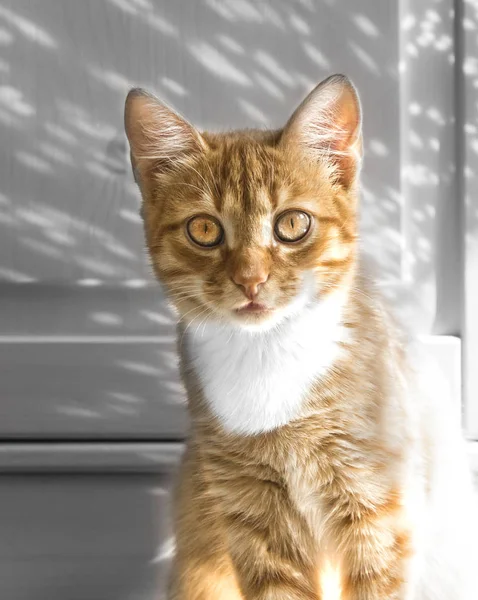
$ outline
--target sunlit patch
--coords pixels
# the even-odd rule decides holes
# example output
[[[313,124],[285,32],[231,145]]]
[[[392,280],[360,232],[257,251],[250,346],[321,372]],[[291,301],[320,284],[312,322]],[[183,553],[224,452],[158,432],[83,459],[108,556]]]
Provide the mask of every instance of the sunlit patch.
[[[270,79],[260,72],[256,71],[254,74],[255,79],[260,86],[273,97],[279,99],[284,99],[284,94],[278,86]]]
[[[76,244],[75,240],[72,236],[65,232],[60,231],[56,231],[52,229],[44,230],[44,235],[51,241],[60,245],[72,247]]]
[[[0,17],[2,17],[16,29],[21,34],[30,41],[47,48],[53,49],[57,48],[57,43],[48,32],[37,24],[31,21],[9,9],[4,6],[0,6]]]
[[[178,28],[164,19],[161,15],[149,13],[144,20],[148,25],[157,31],[164,35],[172,37],[178,37],[179,33]]]
[[[249,0],[223,0],[224,3],[227,4],[236,15],[238,17],[242,18],[244,21],[255,22],[259,23],[263,21],[263,17],[259,9],[260,4],[257,5]]]
[[[270,122],[268,118],[258,107],[249,101],[243,98],[239,98],[237,101],[239,106],[248,117],[254,121],[260,126],[268,126]]]
[[[303,18],[296,14],[291,14],[289,20],[292,27],[298,32],[304,35],[310,35],[311,31],[310,26]]]
[[[403,31],[409,31],[416,25],[417,21],[416,16],[411,13],[407,13],[402,19],[401,23],[401,27]]]
[[[9,281],[17,283],[31,283],[37,281],[37,279],[29,275],[19,271],[3,267],[0,267],[0,278]]]
[[[265,21],[278,28],[282,30],[286,30],[286,26],[279,12],[273,7],[271,3],[261,3],[257,5],[260,7],[261,12]]]
[[[169,325],[173,324],[173,320],[172,320],[171,316],[166,315],[161,313],[157,313],[152,311],[146,310],[139,311],[144,317],[153,322],[162,325]]]
[[[120,243],[115,240],[106,240],[103,245],[105,249],[114,254],[124,259],[133,260],[137,260],[138,256],[133,252]]]
[[[374,58],[360,46],[353,42],[349,42],[349,47],[353,50],[354,54],[358,59],[368,70],[376,75],[380,75],[380,70]]]
[[[35,251],[35,252],[51,258],[64,259],[64,251],[56,247],[34,239],[26,237],[20,237],[19,240],[21,244]]]
[[[62,116],[68,123],[80,132],[94,139],[101,140],[109,140],[113,138],[117,135],[117,131],[114,127],[103,122],[98,121],[97,119],[93,120],[88,112],[80,106],[72,102],[61,99],[58,99],[56,102]]]
[[[370,150],[376,155],[381,157],[385,157],[389,154],[388,150],[385,144],[379,140],[375,139],[371,139],[369,143]]]
[[[110,413],[113,412],[120,415],[129,416],[137,415],[137,412],[133,407],[124,405],[107,405],[106,408]]]
[[[78,265],[98,275],[109,276],[113,276],[118,274],[118,269],[112,265],[87,256],[76,256],[75,259]]]
[[[273,229],[271,216],[267,215],[260,220],[258,228],[259,232],[259,236],[257,241],[259,245],[266,247],[270,246],[273,241]]]
[[[230,10],[222,0],[205,0],[205,4],[215,12],[223,18],[229,21],[234,21],[235,17],[234,13]]]
[[[97,419],[102,417],[97,411],[83,407],[77,406],[61,406],[57,408],[57,412],[64,415],[72,417],[77,417],[85,419]]]
[[[171,537],[162,543],[157,552],[155,557],[151,561],[152,564],[156,564],[172,559],[176,552],[176,548],[175,539]]]
[[[103,282],[101,280],[92,278],[85,278],[83,279],[77,280],[77,285],[84,287],[94,287],[101,286]]]
[[[75,162],[73,156],[69,153],[47,142],[44,142],[39,145],[40,150],[46,157],[55,161],[65,166],[75,166]]]
[[[162,488],[154,488],[149,491],[149,492],[152,496],[159,497],[168,497],[170,493],[168,489]]]
[[[126,287],[134,289],[145,288],[151,283],[147,280],[143,279],[128,279],[123,281],[123,285]]]
[[[137,14],[137,7],[134,6],[133,2],[126,0],[108,0],[110,3],[120,9],[126,13],[134,15]]]
[[[99,324],[109,326],[117,326],[123,324],[123,318],[117,314],[106,312],[96,312],[90,315],[90,319]]]
[[[319,579],[322,592],[321,600],[341,600],[341,591],[340,572],[338,568],[333,566],[330,561],[326,560],[322,568]]]
[[[139,224],[143,223],[142,222],[141,216],[138,212],[127,209],[120,209],[119,212],[119,216],[123,219],[132,223]]]
[[[235,54],[240,55],[244,54],[245,52],[244,48],[234,39],[229,36],[221,34],[216,37],[222,45],[227,49]]]
[[[255,59],[259,65],[265,69],[274,77],[281,83],[289,87],[294,87],[294,80],[290,75],[279,63],[276,59],[265,51],[260,50],[255,53]]]
[[[63,142],[68,144],[73,145],[77,144],[77,140],[74,134],[62,127],[56,124],[52,123],[45,123],[44,126],[45,130],[51,135],[55,137]]]
[[[303,42],[302,47],[307,56],[315,63],[320,67],[324,69],[330,69],[330,63],[321,51],[309,42]]]
[[[189,48],[191,55],[203,65],[209,71],[213,72],[221,78],[232,82],[242,86],[248,87],[252,85],[250,78],[241,70],[234,65],[230,60],[211,45],[206,42],[198,42],[190,44]]]
[[[357,14],[353,19],[357,27],[366,35],[370,37],[378,37],[380,32],[375,24],[365,15],[361,14]]]
[[[93,77],[98,81],[106,85],[111,89],[122,93],[126,93],[133,86],[133,82],[121,74],[108,69],[100,68],[92,65],[88,70]]]
[[[164,76],[161,80],[162,85],[174,94],[182,97],[187,95],[187,90],[178,82],[172,79]]]
[[[53,173],[53,168],[51,164],[42,158],[33,154],[29,152],[20,151],[15,154],[16,159],[25,166],[30,168],[40,173],[49,174]]]
[[[136,362],[130,361],[118,361],[118,366],[132,372],[150,376],[157,377],[162,375],[161,369],[154,365],[150,365],[143,363]]]
[[[441,112],[435,107],[430,107],[426,112],[427,117],[434,122],[439,125],[442,126],[446,125],[446,121]]]
[[[139,404],[145,402],[144,398],[131,394],[123,392],[108,392],[108,396],[118,401],[130,404]]]

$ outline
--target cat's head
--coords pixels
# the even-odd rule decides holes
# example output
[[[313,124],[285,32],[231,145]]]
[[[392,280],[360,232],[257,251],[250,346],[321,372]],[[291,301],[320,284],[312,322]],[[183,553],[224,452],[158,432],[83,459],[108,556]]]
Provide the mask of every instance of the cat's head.
[[[332,76],[317,86],[297,109],[282,130],[273,132],[243,131],[222,134],[200,133],[189,123],[152,96],[141,90],[131,90],[126,101],[125,122],[135,177],[142,192],[146,240],[153,267],[184,322],[200,322],[207,318],[248,328],[268,328],[333,294],[343,294],[349,284],[355,263],[356,235],[357,178],[362,155],[360,102],[354,87],[345,76]]]

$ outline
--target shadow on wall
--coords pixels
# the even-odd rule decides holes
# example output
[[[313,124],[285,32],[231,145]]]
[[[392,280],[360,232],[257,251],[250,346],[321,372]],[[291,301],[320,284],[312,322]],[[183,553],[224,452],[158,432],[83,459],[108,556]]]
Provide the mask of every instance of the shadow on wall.
[[[249,0],[154,1],[146,0],[65,1],[45,0],[41,4],[20,0],[4,0],[0,5],[0,45],[4,46],[1,59],[0,120],[4,141],[0,150],[0,277],[9,281],[57,280],[61,281],[147,279],[151,276],[144,257],[137,191],[130,176],[122,128],[123,101],[128,88],[137,84],[153,90],[197,125],[217,129],[248,126],[277,127],[284,122],[297,103],[316,82],[333,72],[346,72],[356,81],[362,96],[365,115],[365,152],[362,229],[365,247],[376,255],[384,279],[395,280],[411,269],[422,280],[435,254],[433,235],[437,206],[426,198],[440,186],[449,191],[454,162],[443,163],[442,137],[452,122],[452,103],[447,115],[437,108],[436,91],[425,82],[413,82],[418,92],[405,111],[413,157],[401,172],[399,71],[441,54],[441,68],[446,70],[453,60],[450,15],[443,0],[416,3],[413,14],[404,15],[400,23],[388,4],[364,0],[348,5],[334,1],[286,0],[253,2]],[[402,184],[419,190],[424,199],[412,207],[411,221],[402,206]],[[405,227],[413,228],[414,250],[403,251]],[[435,156],[440,168],[430,170],[430,156]]]
[[[416,0],[412,13],[399,16],[388,3],[371,0],[343,3],[333,0],[174,0],[41,1],[0,0],[0,130],[4,143],[0,145],[0,281],[78,283],[84,290],[112,286],[96,295],[92,306],[80,294],[54,304],[50,288],[42,302],[36,285],[36,320],[28,321],[28,292],[22,296],[26,310],[18,311],[19,295],[16,290],[10,305],[9,332],[45,335],[56,327],[69,334],[126,335],[130,333],[163,336],[153,316],[168,320],[161,345],[167,361],[174,356],[174,323],[160,295],[115,308],[115,285],[134,292],[146,286],[151,277],[143,246],[138,193],[130,172],[122,124],[124,98],[129,87],[138,85],[150,89],[200,127],[218,129],[253,126],[274,128],[284,123],[296,105],[317,82],[333,72],[347,72],[357,84],[364,104],[366,157],[363,176],[362,232],[365,249],[374,255],[391,298],[404,307],[411,288],[400,284],[411,281],[416,295],[425,297],[437,263],[443,264],[448,277],[438,277],[438,295],[448,295],[460,270],[454,262],[455,177],[453,88],[443,99],[426,78],[413,76],[433,66],[433,81],[449,78],[454,59],[452,43],[453,17],[445,0]],[[140,407],[154,405],[155,389],[146,404],[132,399],[145,396],[133,383],[111,386],[134,368],[151,382],[157,358],[111,355],[110,380],[91,388],[92,408],[82,399],[57,397],[40,377],[37,382],[66,416],[83,416],[83,422],[109,419],[114,412],[127,422],[130,415],[145,414]],[[18,377],[18,387],[9,396],[12,405],[22,406],[20,399],[36,397]],[[179,402],[175,366],[165,375],[154,371],[155,382],[170,383]],[[43,354],[38,373],[58,360],[54,350]],[[477,126],[468,122],[466,132],[473,137],[470,151],[478,151]],[[475,62],[465,65],[466,76],[477,83]],[[103,390],[105,410],[98,413],[97,389]],[[440,314],[444,328],[450,329],[450,316]],[[477,15],[464,26],[477,29]],[[404,89],[403,82],[405,76],[413,95]],[[2,291],[4,316],[6,299]]]
[[[66,1],[44,0],[41,5],[23,0],[3,0],[0,5],[0,43],[3,47],[1,62],[0,123],[5,142],[0,149],[0,277],[11,281],[54,280],[61,281],[147,279],[150,275],[144,256],[137,193],[129,172],[122,128],[123,101],[128,88],[136,84],[151,89],[198,125],[215,129],[250,126],[275,127],[282,125],[298,102],[318,81],[333,72],[347,72],[358,84],[364,103],[367,160],[364,175],[364,236],[370,248],[380,247],[380,260],[387,278],[397,278],[401,269],[399,153],[398,34],[396,16],[385,4],[364,0],[354,4],[354,9],[332,0],[317,3],[310,0],[254,2],[247,0],[156,1],[144,0]],[[420,218],[430,219],[424,206]]]

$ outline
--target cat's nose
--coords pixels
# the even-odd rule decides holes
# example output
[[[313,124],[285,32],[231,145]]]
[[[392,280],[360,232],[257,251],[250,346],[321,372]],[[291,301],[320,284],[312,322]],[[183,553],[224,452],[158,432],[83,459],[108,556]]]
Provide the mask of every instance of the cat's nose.
[[[252,301],[256,298],[260,290],[260,288],[267,280],[270,274],[264,269],[260,269],[253,272],[244,273],[240,271],[235,273],[232,278],[237,285],[242,288],[246,297]]]

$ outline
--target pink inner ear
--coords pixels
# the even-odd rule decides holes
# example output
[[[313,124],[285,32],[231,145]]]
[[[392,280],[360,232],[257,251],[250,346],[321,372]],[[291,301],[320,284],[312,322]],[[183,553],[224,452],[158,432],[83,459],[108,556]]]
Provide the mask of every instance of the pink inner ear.
[[[133,169],[142,172],[154,169],[160,172],[174,167],[176,163],[193,154],[202,151],[206,148],[206,144],[194,127],[168,107],[152,96],[141,90],[131,90],[127,98],[125,108],[125,127],[131,150]]]
[[[288,144],[292,143],[299,146],[314,159],[328,161],[337,167],[337,180],[347,189],[354,183],[360,166],[362,155],[361,128],[361,111],[359,99],[356,90],[348,79],[342,76],[332,76],[314,89],[294,113],[284,129],[282,142]]]

